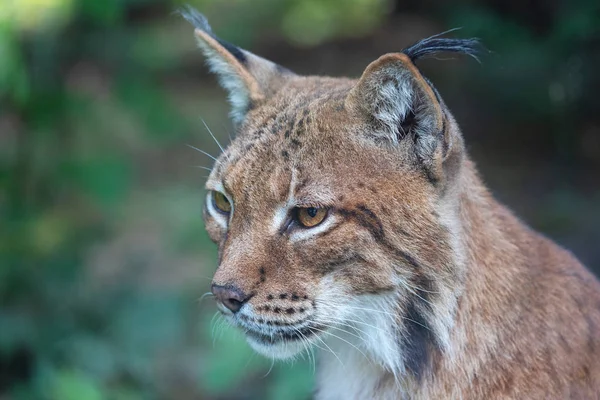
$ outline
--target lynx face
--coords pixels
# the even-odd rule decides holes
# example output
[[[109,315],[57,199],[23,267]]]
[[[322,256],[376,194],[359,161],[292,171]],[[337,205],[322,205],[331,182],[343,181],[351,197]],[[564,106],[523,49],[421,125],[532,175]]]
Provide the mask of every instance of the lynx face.
[[[215,38],[202,15],[188,9],[183,15],[197,27],[196,34],[210,64],[229,92],[238,135],[217,161],[206,184],[208,191],[204,212],[207,230],[219,249],[219,265],[213,279],[212,290],[222,313],[245,332],[248,342],[258,353],[277,358],[292,357],[310,345],[327,348],[331,340],[341,340],[367,353],[396,373],[409,369],[417,373],[430,352],[446,345],[458,294],[453,288],[462,277],[458,222],[453,186],[457,185],[463,150],[462,139],[439,97],[415,68],[412,60],[428,52],[426,41],[401,53],[385,55],[370,65],[359,80],[298,76],[270,62]]]

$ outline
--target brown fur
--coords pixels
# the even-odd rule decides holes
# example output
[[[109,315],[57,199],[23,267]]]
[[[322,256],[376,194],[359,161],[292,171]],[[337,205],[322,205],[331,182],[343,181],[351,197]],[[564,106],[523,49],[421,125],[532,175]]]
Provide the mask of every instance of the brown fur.
[[[229,315],[232,322],[246,329],[276,329],[310,320],[317,331],[307,332],[309,342],[319,347],[332,333],[351,341],[348,332],[361,339],[352,343],[364,351],[364,358],[345,358],[343,353],[355,351],[341,343],[326,342],[347,362],[346,368],[360,372],[361,386],[351,390],[349,382],[331,382],[343,368],[323,355],[316,396],[322,398],[498,399],[600,399],[600,286],[595,278],[568,252],[527,227],[487,192],[465,150],[460,130],[446,107],[405,54],[390,54],[372,63],[359,80],[300,76],[275,72],[268,97],[250,96],[254,101],[239,125],[237,137],[217,161],[206,186],[210,190],[224,190],[235,207],[225,226],[205,209],[206,228],[219,247],[219,265],[212,283],[236,288],[250,297],[243,306],[250,311]],[[410,83],[417,124],[393,138],[384,123],[371,116],[389,104],[378,104],[383,77]],[[292,197],[295,205],[327,207],[334,222],[328,229],[300,240],[294,239],[298,231],[273,228],[274,214]],[[381,320],[370,320],[358,311],[363,298],[371,303],[373,319],[385,312],[392,339],[382,336],[398,352],[387,361],[367,338],[378,332],[361,325],[359,320],[382,324]],[[243,71],[244,81],[252,80],[252,68],[245,66],[214,40],[204,41]],[[259,91],[260,83],[249,83],[252,93]],[[259,351],[269,353],[267,344]]]

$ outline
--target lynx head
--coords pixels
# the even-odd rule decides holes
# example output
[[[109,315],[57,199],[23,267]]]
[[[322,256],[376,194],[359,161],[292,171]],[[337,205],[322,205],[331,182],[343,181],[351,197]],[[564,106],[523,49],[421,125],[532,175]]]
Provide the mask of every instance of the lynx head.
[[[219,265],[211,285],[220,311],[245,332],[250,345],[260,353],[279,358],[293,357],[309,345],[324,346],[328,340],[342,340],[371,355],[372,359],[393,372],[420,374],[434,351],[444,351],[463,274],[461,264],[460,225],[456,200],[464,157],[463,141],[457,126],[435,89],[421,74],[413,62],[420,57],[442,51],[462,52],[473,56],[478,41],[429,38],[401,52],[384,55],[369,65],[359,79],[301,76],[216,37],[203,16],[190,8],[181,13],[196,27],[195,34],[211,68],[228,91],[237,136],[216,162],[206,184],[208,193],[203,214],[210,237],[219,246]]]

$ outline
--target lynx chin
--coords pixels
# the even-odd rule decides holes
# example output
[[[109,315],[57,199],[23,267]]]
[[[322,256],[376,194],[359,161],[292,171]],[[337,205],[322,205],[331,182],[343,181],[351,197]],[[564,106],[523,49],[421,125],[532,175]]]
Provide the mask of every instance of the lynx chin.
[[[477,56],[478,40],[430,37],[400,52],[387,54],[372,62],[358,79],[300,75],[216,37],[202,14],[188,7],[181,14],[194,25],[196,39],[211,68],[229,94],[236,137],[216,161],[206,184],[208,194],[203,212],[208,233],[219,249],[219,264],[211,284],[219,310],[246,334],[248,343],[260,354],[281,359],[292,358],[313,347],[318,349],[316,399],[600,399],[600,284],[573,255],[526,226],[488,193],[465,149],[460,128],[440,95],[414,64],[419,59],[442,51]]]

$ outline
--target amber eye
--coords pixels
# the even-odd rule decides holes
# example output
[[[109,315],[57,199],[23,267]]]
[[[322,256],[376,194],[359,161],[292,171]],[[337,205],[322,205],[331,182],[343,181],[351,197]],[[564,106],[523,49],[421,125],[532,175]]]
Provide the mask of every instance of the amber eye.
[[[325,208],[307,207],[309,208],[297,208],[297,219],[299,223],[303,226],[308,228],[313,227],[321,223],[325,218],[327,214],[327,209]]]
[[[219,192],[215,191],[212,192],[213,203],[214,205],[220,212],[225,213],[230,213],[231,209],[231,205],[229,201],[225,196],[225,195]]]

